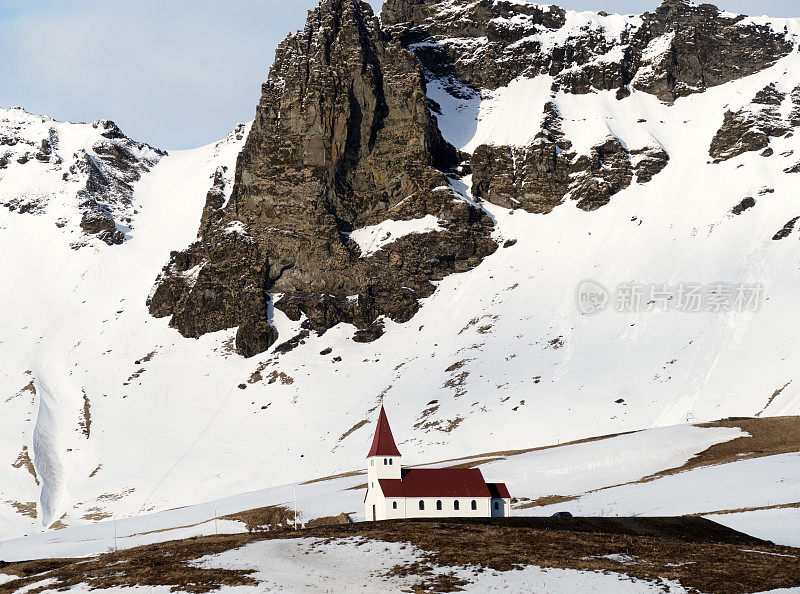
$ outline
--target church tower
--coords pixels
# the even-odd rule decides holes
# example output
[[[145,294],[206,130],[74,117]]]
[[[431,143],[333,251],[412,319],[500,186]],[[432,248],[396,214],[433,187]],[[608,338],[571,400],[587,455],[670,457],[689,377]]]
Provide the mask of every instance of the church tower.
[[[378,480],[383,479],[401,479],[401,455],[395,443],[384,408],[381,406],[380,412],[371,448],[367,454],[368,474],[368,489],[374,489]]]

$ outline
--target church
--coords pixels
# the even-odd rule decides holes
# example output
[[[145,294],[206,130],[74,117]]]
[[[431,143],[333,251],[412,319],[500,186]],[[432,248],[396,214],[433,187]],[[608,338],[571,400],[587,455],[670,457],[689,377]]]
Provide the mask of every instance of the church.
[[[384,408],[382,405],[371,448],[367,456],[368,466],[368,487],[365,499],[365,519],[369,521],[391,519],[441,517],[505,517],[510,515],[511,498],[505,483],[486,483],[480,469],[442,468],[402,469],[401,455],[395,443]]]

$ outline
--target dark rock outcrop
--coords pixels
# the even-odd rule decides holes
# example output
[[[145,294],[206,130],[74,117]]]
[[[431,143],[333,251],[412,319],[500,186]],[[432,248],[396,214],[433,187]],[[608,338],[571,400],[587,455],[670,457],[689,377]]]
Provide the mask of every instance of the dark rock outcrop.
[[[744,16],[728,16],[709,3],[696,5],[686,0],[665,0],[655,12],[643,14],[643,25],[633,37],[631,45],[631,71],[634,77],[643,65],[649,66],[647,75],[632,79],[634,88],[651,93],[668,102],[763,70],[791,52],[794,46],[786,37],[765,26],[743,22]],[[651,51],[662,42],[665,50],[648,56],[648,46]],[[653,59],[647,65],[647,57]]]
[[[781,230],[780,230],[774,235],[772,239],[776,241],[781,240],[789,236],[793,231],[798,220],[800,220],[800,215],[788,221]]]
[[[716,162],[722,162],[748,152],[769,150],[770,138],[782,137],[792,132],[792,124],[782,119],[779,109],[785,98],[785,94],[779,92],[773,84],[758,92],[750,105],[736,112],[725,112],[723,123],[712,140],[709,152]]]
[[[695,5],[683,0],[665,0],[655,12],[642,14],[641,26],[631,22],[618,32],[591,26],[564,31],[556,44],[546,44],[541,39],[567,26],[566,12],[560,8],[504,1],[453,0],[445,4],[435,0],[387,0],[382,12],[383,23],[409,48],[413,50],[433,75],[439,78],[451,76],[476,88],[492,89],[507,85],[514,78],[548,73],[555,78],[556,88],[573,93],[586,93],[592,90],[617,90],[620,98],[627,97],[630,86],[651,93],[668,102],[680,97],[760,71],[792,51],[792,43],[766,26],[742,22],[744,17],[730,17],[709,4]]]
[[[756,205],[756,200],[752,197],[745,197],[742,201],[732,208],[731,212],[735,215],[740,215],[746,210],[750,209]]]
[[[459,160],[455,150],[443,140],[428,105],[423,70],[418,60],[382,31],[368,4],[355,0],[325,0],[310,14],[305,28],[279,45],[274,65],[263,88],[253,127],[238,159],[231,199],[224,203],[217,178],[208,196],[198,241],[184,252],[173,253],[148,304],[154,316],[172,316],[171,324],[188,337],[237,326],[236,350],[246,357],[263,351],[278,338],[270,322],[273,305],[297,321],[305,314],[308,327],[321,333],[342,321],[359,327],[358,340],[377,339],[382,315],[403,323],[418,311],[418,300],[434,292],[433,280],[474,267],[497,247],[490,237],[491,219],[453,193],[444,172]],[[390,219],[408,221],[434,215],[443,230],[402,237],[365,258],[348,232]],[[271,294],[282,295],[274,305]]]
[[[645,184],[651,181],[657,175],[668,165],[670,158],[668,153],[662,147],[648,147],[643,149],[636,149],[630,152],[634,160],[634,169],[636,176],[636,181],[641,184]]]
[[[545,105],[545,115],[542,130],[531,145],[522,147],[480,145],[474,152],[471,162],[473,177],[473,193],[477,197],[507,208],[521,208],[534,213],[547,213],[568,198],[576,201],[579,208],[589,211],[598,209],[608,203],[612,196],[630,186],[635,175],[638,183],[646,183],[666,166],[669,158],[664,149],[651,147],[630,151],[615,137],[611,136],[591,149],[588,155],[578,155],[561,130],[561,118],[553,103]]]
[[[119,227],[131,224],[130,218],[123,214],[132,204],[133,184],[139,180],[142,174],[149,170],[167,153],[128,139],[113,121],[103,120],[92,125],[100,131],[102,139],[94,144],[90,151],[82,151],[77,160],[70,168],[65,178],[86,177],[85,187],[78,192],[82,213],[81,227],[85,233],[95,235],[109,245],[122,244],[126,235]]]
[[[71,192],[77,191],[78,205],[81,216],[79,225],[84,234],[96,237],[110,245],[124,242],[125,230],[131,226],[134,213],[132,202],[134,184],[167,153],[130,139],[111,121],[101,120],[88,126],[83,124],[75,125],[74,133],[80,135],[82,148],[74,152],[65,152],[60,136],[60,130],[73,125],[56,122],[46,117],[30,114],[21,108],[6,110],[0,120],[0,146],[7,147],[0,152],[0,169],[8,169],[20,166],[34,169],[27,175],[33,179],[42,176],[56,183],[60,179]],[[52,196],[25,189],[24,185],[0,197],[0,205],[19,213],[44,214]],[[76,249],[88,243],[88,236],[72,243]],[[12,179],[16,174],[12,171],[8,171]]]

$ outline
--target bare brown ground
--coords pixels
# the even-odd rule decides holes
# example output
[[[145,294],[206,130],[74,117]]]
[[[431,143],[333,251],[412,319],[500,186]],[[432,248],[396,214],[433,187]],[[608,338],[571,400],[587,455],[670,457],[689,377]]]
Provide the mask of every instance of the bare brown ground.
[[[356,471],[350,471],[334,475],[313,479],[299,484],[304,485],[312,484],[320,482],[324,482],[340,478],[344,478],[366,474],[366,472],[362,470]]]
[[[10,564],[0,564],[0,571],[9,575],[18,575],[20,579],[0,585],[0,594],[10,594],[25,586],[51,578],[57,580],[57,584],[35,588],[28,591],[35,594],[47,589],[67,589],[83,582],[93,589],[167,585],[181,591],[200,593],[213,591],[222,586],[256,585],[256,581],[248,575],[252,571],[239,571],[220,569],[203,569],[192,566],[188,563],[208,554],[216,554],[242,546],[258,538],[247,535],[227,535],[168,542],[130,550],[108,553],[90,560],[47,560]]]
[[[365,489],[369,486],[368,485],[367,483],[363,483],[350,487],[344,490],[358,490]]]
[[[351,519],[346,513],[342,513],[335,516],[329,516],[312,519],[305,524],[305,528],[312,528],[324,526],[332,526],[352,523]]]
[[[703,466],[723,464],[740,460],[796,452],[800,451],[800,416],[785,416],[783,417],[768,417],[719,421],[698,425],[702,427],[737,427],[752,435],[737,438],[711,447],[688,462],[682,467],[673,472],[679,472]]]
[[[779,504],[754,507],[749,507],[734,509],[719,510],[710,512],[695,514],[690,514],[694,516],[719,515],[732,514],[767,510],[784,509],[793,509],[800,508],[800,502],[795,502],[791,503]]]
[[[82,517],[82,519],[97,521],[101,521],[110,517],[112,517],[112,514],[102,509],[97,507],[93,507],[88,509]]]
[[[50,530],[61,530],[67,528],[67,524],[63,521],[66,517],[65,513],[61,518],[52,523],[48,528]]]
[[[368,419],[364,419],[358,422],[339,437],[338,441],[342,441],[354,432],[370,422]]]
[[[289,530],[294,521],[294,511],[282,506],[267,506],[220,517],[219,519],[237,521],[244,523],[249,532],[262,531]]]
[[[85,582],[90,588],[167,585],[175,591],[208,592],[224,585],[257,585],[249,571],[202,569],[189,565],[195,559],[241,547],[259,539],[315,537],[332,541],[343,538],[359,537],[388,542],[405,542],[423,550],[423,562],[393,568],[390,574],[412,576],[418,580],[412,591],[445,592],[458,590],[464,583],[449,576],[437,577],[429,570],[433,566],[465,567],[510,571],[529,565],[544,567],[620,573],[657,583],[667,580],[678,581],[687,589],[709,593],[736,594],[800,586],[800,550],[760,541],[701,518],[512,518],[491,520],[391,521],[320,527],[294,532],[271,532],[203,537],[169,542],[101,555],[90,560],[48,560],[0,565],[0,572],[21,578],[0,586],[0,593],[7,594],[50,577],[58,582],[48,587],[63,589]],[[611,555],[626,555],[626,564],[607,558]]]
[[[769,407],[776,398],[781,395],[784,390],[792,383],[791,380],[785,384],[780,388],[774,391],[761,411],[756,413],[755,417],[760,417]]]
[[[19,514],[35,519],[37,518],[37,502],[29,502],[7,501],[6,503],[15,509]]]
[[[12,465],[13,468],[20,468],[25,467],[34,479],[37,485],[40,484],[34,465],[30,457],[29,451],[27,446],[23,445],[20,453],[16,460]]]
[[[519,509],[525,509],[529,508],[553,505],[573,501],[580,498],[578,495],[572,496],[566,496],[554,495],[539,498],[534,500],[523,501],[516,507]]]

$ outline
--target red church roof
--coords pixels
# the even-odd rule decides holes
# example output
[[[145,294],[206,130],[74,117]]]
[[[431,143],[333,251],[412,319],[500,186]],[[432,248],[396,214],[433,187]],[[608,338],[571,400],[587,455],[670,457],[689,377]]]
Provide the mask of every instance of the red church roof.
[[[384,408],[381,406],[379,417],[371,448],[368,453],[367,458],[375,456],[399,456],[401,455],[394,441],[392,434]]]
[[[487,486],[491,494],[492,498],[510,499],[510,495],[505,483],[487,483]]]
[[[472,498],[491,497],[492,495],[479,469],[464,469],[447,468],[443,469],[402,469],[401,479],[378,479],[381,489],[385,497],[467,497]]]

